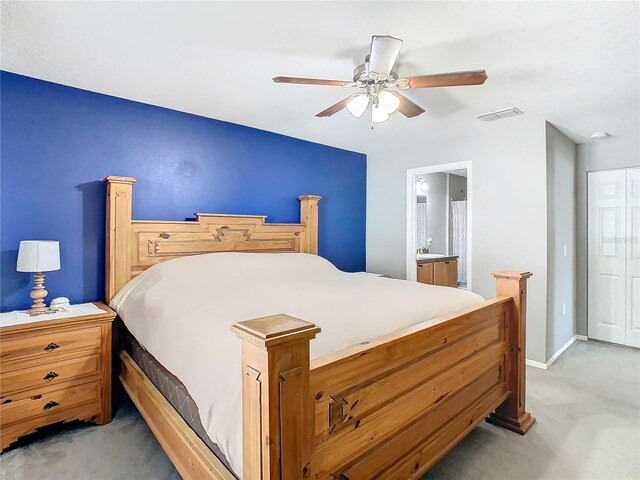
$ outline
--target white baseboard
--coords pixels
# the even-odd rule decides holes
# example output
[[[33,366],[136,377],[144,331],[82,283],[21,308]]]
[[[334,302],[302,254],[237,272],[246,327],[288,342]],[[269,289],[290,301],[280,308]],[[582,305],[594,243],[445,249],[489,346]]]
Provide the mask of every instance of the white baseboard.
[[[589,339],[585,336],[579,335],[575,335],[564,345],[545,363],[527,359],[526,361],[526,365],[537,368],[544,369],[548,369],[560,356],[565,351],[577,340],[585,341]]]
[[[588,341],[590,339],[587,336],[583,335],[575,335],[576,340],[584,341]]]
[[[548,369],[547,364],[541,362],[533,361],[535,360],[526,359],[526,365],[529,366],[542,369]]]
[[[564,345],[548,360],[546,364],[548,369],[559,357],[559,356],[571,346],[577,339],[577,335],[575,335]]]

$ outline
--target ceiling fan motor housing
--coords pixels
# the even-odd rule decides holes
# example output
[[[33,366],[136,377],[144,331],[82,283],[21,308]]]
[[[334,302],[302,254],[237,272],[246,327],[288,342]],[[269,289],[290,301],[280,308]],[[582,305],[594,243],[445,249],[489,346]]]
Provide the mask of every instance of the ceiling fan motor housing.
[[[397,67],[395,64],[389,75],[369,71],[369,55],[366,55],[364,63],[357,66],[353,72],[353,82],[357,84],[358,87],[365,87],[374,84],[378,84],[382,86],[391,87],[395,86],[398,78]]]

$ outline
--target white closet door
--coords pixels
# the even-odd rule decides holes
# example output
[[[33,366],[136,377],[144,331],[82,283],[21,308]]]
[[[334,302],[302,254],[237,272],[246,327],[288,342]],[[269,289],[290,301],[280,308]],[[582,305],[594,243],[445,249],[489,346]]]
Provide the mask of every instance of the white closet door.
[[[626,275],[627,295],[627,308],[626,317],[627,321],[626,344],[631,346],[640,347],[640,168],[627,169],[626,187],[627,207],[626,231],[627,237],[627,271]]]
[[[596,171],[588,173],[588,335],[592,338],[617,343],[624,344],[626,339],[626,268],[627,251],[626,244],[626,174],[625,170]]]

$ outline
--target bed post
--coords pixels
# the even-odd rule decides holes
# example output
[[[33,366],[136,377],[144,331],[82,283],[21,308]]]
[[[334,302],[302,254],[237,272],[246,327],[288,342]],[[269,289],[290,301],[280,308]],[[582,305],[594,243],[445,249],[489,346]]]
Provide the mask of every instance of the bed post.
[[[302,247],[302,252],[305,253],[318,254],[318,204],[321,198],[320,196],[314,195],[304,195],[298,197],[300,204],[300,223],[306,226],[305,232],[304,243]]]
[[[309,390],[309,342],[321,330],[315,325],[284,314],[240,322],[232,326],[232,330],[242,341],[242,373],[243,377],[242,398],[243,422],[243,478],[255,480],[299,480],[310,477],[309,462],[313,444],[313,402]]]
[[[118,291],[123,286],[131,279],[131,250],[130,246],[131,236],[132,198],[132,187],[136,180],[130,177],[107,176],[103,181],[107,185],[106,220],[106,232],[105,299],[108,304]]]
[[[533,273],[525,272],[500,271],[493,274],[496,279],[496,292],[498,296],[507,296],[513,299],[507,320],[506,331],[508,346],[505,376],[510,392],[509,397],[487,418],[488,422],[523,435],[531,428],[536,420],[525,410],[526,382],[525,348],[526,344],[526,315],[527,279],[531,277]]]

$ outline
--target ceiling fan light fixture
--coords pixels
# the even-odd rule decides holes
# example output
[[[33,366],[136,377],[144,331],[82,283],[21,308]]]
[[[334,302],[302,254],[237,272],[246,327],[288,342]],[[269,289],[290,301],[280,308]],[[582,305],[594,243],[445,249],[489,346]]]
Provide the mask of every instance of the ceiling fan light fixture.
[[[357,118],[361,117],[364,112],[367,108],[370,100],[368,94],[359,94],[355,96],[348,102],[347,107],[350,113]]]
[[[372,121],[375,123],[380,123],[385,121],[389,119],[389,114],[384,108],[379,105],[381,104],[374,104],[372,107]]]
[[[391,114],[397,110],[399,106],[400,102],[399,98],[391,92],[387,91],[381,91],[378,95],[379,105],[387,114]]]
[[[424,109],[402,94],[401,90],[459,86],[482,85],[488,79],[485,70],[474,70],[440,73],[406,77],[400,77],[398,70],[397,59],[403,43],[401,39],[387,35],[373,35],[369,52],[365,57],[364,62],[354,68],[352,80],[336,80],[300,77],[278,76],[272,79],[277,83],[347,87],[359,88],[362,93],[349,95],[317,114],[316,117],[323,118],[330,117],[344,109],[348,109],[353,116],[361,117],[368,108],[370,102],[372,105],[372,120],[377,123],[386,121],[391,113],[397,111],[407,118],[414,118],[424,113]]]

